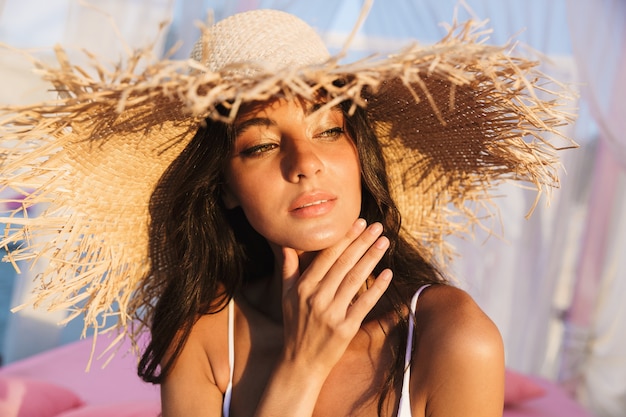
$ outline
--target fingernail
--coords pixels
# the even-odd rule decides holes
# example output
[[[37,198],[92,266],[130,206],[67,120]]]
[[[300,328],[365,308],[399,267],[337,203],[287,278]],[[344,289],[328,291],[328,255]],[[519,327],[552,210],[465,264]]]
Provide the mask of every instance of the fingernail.
[[[383,228],[381,224],[379,223],[373,223],[370,227],[369,232],[373,235],[378,235],[382,232]]]
[[[390,269],[386,269],[382,271],[378,278],[378,279],[382,279],[384,281],[389,281],[392,279],[393,275],[392,271]]]
[[[353,226],[355,229],[362,230],[366,227],[367,223],[366,222],[363,218],[360,218],[356,220]]]
[[[379,238],[375,243],[375,247],[379,249],[384,249],[389,246],[389,242],[388,238],[384,237]]]

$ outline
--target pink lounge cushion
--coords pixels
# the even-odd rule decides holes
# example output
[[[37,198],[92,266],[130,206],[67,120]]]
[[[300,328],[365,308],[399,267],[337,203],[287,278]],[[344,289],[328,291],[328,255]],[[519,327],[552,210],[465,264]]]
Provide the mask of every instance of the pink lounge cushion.
[[[504,408],[503,417],[594,417],[596,416],[579,403],[562,387],[557,383],[541,377],[535,376],[527,376],[536,384],[545,390],[545,395],[527,400],[517,404],[508,406]]]
[[[5,377],[0,376],[0,416],[5,417],[51,417],[59,415],[57,414],[82,406],[83,402],[75,393],[68,389],[51,383],[20,377]]]
[[[528,400],[540,397],[546,395],[546,390],[535,382],[534,380],[523,374],[506,368],[505,375],[505,394],[504,402],[505,406],[509,406],[518,404]]]
[[[87,406],[75,409],[57,416],[58,417],[156,417],[160,416],[161,411],[159,402],[149,401],[142,401],[138,402],[129,402],[106,405]]]
[[[8,364],[0,369],[0,376],[24,377],[53,383],[66,388],[80,395],[84,402],[91,405],[110,404],[113,398],[115,402],[158,401],[160,397],[159,386],[143,382],[137,375],[137,356],[130,352],[130,342],[125,341],[110,362],[103,367],[108,356],[99,359],[102,352],[110,343],[109,339],[102,337],[97,345],[90,371],[86,371],[92,348],[93,339],[85,339],[55,348],[27,358]]]

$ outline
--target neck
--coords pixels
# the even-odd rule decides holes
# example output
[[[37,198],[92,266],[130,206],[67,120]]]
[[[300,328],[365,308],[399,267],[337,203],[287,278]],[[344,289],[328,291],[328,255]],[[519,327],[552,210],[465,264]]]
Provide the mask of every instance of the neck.
[[[282,289],[283,285],[282,266],[282,252],[278,249],[273,248],[275,262],[273,274],[264,279],[261,279],[256,282],[248,284],[242,289],[242,295],[247,303],[256,310],[273,321],[282,325]],[[310,264],[318,252],[303,252],[299,254],[300,266],[300,272],[304,271]]]

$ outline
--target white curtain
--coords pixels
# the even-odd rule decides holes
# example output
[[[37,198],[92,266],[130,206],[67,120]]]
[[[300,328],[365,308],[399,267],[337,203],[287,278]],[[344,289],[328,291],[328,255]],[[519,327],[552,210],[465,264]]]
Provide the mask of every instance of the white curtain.
[[[593,171],[588,172],[593,185],[584,226],[584,237],[575,274],[575,289],[567,317],[561,376],[577,394],[579,398],[600,416],[617,416],[626,414],[626,306],[623,299],[626,294],[626,219],[626,65],[626,2],[619,0],[599,0],[592,2],[581,0],[569,0],[567,13],[574,55],[582,84],[582,96],[599,128],[598,150]]]

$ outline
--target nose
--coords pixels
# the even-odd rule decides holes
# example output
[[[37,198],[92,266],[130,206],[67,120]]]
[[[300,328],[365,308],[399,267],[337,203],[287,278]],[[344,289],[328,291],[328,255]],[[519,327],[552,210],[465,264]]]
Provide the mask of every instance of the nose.
[[[282,161],[284,173],[288,181],[296,183],[305,178],[311,178],[323,171],[324,165],[318,150],[310,140],[306,139],[289,140],[285,147],[286,148],[284,157]]]

